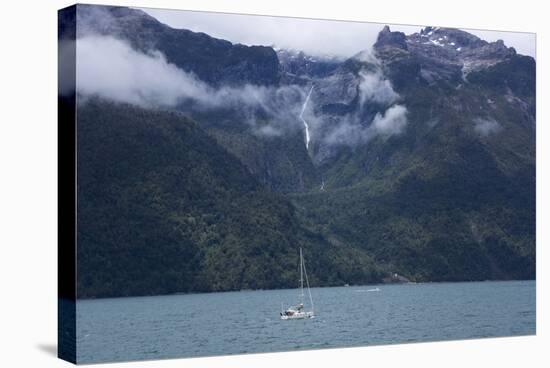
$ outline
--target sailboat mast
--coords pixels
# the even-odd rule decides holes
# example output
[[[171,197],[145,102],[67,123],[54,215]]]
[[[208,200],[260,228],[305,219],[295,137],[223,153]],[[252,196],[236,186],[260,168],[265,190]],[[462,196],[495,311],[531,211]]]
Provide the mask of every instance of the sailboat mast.
[[[305,276],[306,279],[306,283],[308,291],[310,302],[311,308],[312,313],[314,309],[313,301],[310,288],[309,282],[306,269],[305,263],[302,259],[302,263]]]
[[[300,274],[301,292],[301,301],[303,305],[304,292],[303,289],[303,262],[302,249],[300,246]]]

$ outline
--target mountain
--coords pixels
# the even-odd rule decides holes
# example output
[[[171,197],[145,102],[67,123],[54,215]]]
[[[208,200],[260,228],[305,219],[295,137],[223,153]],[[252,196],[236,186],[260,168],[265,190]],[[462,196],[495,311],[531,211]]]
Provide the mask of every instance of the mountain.
[[[153,51],[162,53],[167,62],[194,76],[211,88],[233,88],[237,91],[228,93],[235,96],[240,88],[250,88],[253,94],[262,88],[269,90],[281,86],[281,79],[286,79],[286,72],[282,69],[276,52],[270,47],[233,44],[228,41],[214,38],[208,35],[183,29],[174,29],[161,23],[141,10],[122,7],[83,5],[77,5],[77,33],[79,38],[88,37],[106,36],[127,41],[133,49],[149,54]],[[179,110],[189,114],[194,120],[198,121],[227,149],[242,160],[250,171],[266,186],[273,190],[281,192],[304,191],[318,185],[319,179],[303,147],[301,133],[295,134],[292,140],[288,140],[284,137],[270,135],[269,139],[258,139],[258,132],[250,131],[243,123],[251,115],[258,115],[257,109],[247,109],[241,104],[240,108],[219,106],[207,110],[191,102],[181,104]],[[281,112],[281,106],[275,105],[270,108]]]
[[[78,106],[78,258],[78,298],[123,296],[265,288],[295,287],[299,277],[297,247],[303,246],[309,260],[308,267],[312,272],[311,282],[328,285],[341,285],[346,279],[361,283],[378,281],[383,275],[365,252],[347,248],[330,250],[326,241],[310,231],[297,216],[294,206],[284,196],[264,189],[237,159],[222,147],[193,121],[177,113],[116,103],[94,98]]]
[[[132,47],[143,52],[147,52],[153,49],[162,53],[168,62],[185,71],[194,73],[202,80],[217,86],[224,84],[239,85],[250,83],[260,85],[277,84],[279,76],[277,55],[271,47],[233,44],[228,41],[212,37],[204,33],[194,32],[184,29],[175,29],[163,24],[139,9],[133,9],[125,7],[102,6],[79,4],[77,8],[77,37],[82,37],[88,35],[105,35],[128,40]]]
[[[296,200],[304,209],[304,216],[315,218],[323,235],[365,250],[379,262],[385,263],[411,278],[425,281],[535,278],[535,63],[532,58],[520,55],[500,41],[489,43],[465,32],[453,29],[427,28],[408,37],[385,26],[374,46],[374,59],[358,55],[351,65],[345,64],[333,74],[348,88],[341,88],[339,84],[319,82],[318,96],[320,116],[329,124],[363,114],[375,116],[397,104],[407,107],[407,124],[399,134],[373,136],[367,142],[354,145],[335,145],[320,137],[314,154],[326,183],[326,192],[300,195]],[[396,94],[392,101],[372,101],[367,108],[360,106],[361,74],[370,69],[389,81]],[[373,118],[363,120],[371,123],[363,131],[371,132]],[[355,88],[349,88],[350,80],[355,82]],[[340,108],[332,108],[337,100]]]
[[[78,106],[79,210],[79,297],[94,297],[288,287],[295,287],[298,248],[303,246],[314,286],[381,282],[394,272],[414,281],[452,281],[535,278],[535,132],[535,59],[517,53],[500,41],[490,43],[462,30],[427,27],[409,36],[384,26],[372,48],[343,59],[310,56],[300,51],[238,45],[200,33],[168,27],[138,9],[78,5],[78,37],[98,36],[122,39],[144,54],[162,53],[170,64],[196,77],[220,103],[206,106],[188,98],[169,108],[142,107],[86,96]]]

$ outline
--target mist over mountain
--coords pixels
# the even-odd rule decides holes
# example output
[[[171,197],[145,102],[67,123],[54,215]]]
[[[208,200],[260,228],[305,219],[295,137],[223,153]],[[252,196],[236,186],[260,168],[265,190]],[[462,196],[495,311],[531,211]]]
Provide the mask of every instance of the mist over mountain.
[[[529,279],[535,277],[535,59],[520,54],[500,41],[490,43],[462,30],[428,27],[408,36],[384,26],[373,47],[360,51],[346,59],[308,55],[300,51],[240,45],[183,29],[170,28],[140,10],[120,7],[77,5],[77,73],[79,102],[79,184],[79,213],[86,226],[79,226],[79,294],[88,297],[260,288],[292,287],[298,270],[293,266],[299,246],[305,248],[315,286],[378,282],[394,272],[416,281],[456,281],[497,279]],[[136,263],[155,272],[140,276]]]

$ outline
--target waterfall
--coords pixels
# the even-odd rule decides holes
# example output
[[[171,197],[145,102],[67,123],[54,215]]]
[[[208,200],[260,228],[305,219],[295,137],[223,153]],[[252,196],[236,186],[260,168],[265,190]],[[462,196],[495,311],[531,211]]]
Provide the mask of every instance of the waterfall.
[[[312,85],[309,91],[302,107],[301,113],[300,113],[299,117],[303,123],[305,128],[306,140],[306,147],[307,151],[309,149],[310,135],[309,130],[309,126],[307,122],[303,117],[303,115],[307,106],[309,100],[313,89],[313,85]]]

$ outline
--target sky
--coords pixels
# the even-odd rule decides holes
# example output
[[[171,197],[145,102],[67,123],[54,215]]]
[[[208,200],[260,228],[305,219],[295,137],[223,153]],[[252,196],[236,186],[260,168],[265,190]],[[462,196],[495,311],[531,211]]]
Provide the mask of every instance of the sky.
[[[232,14],[177,10],[141,8],[146,12],[160,21],[174,28],[183,28],[198,32],[204,32],[214,37],[228,40],[234,43],[241,43],[247,45],[261,45],[300,50],[312,55],[332,55],[342,57],[350,57],[363,50],[368,49],[373,45],[379,32],[385,24],[375,23],[333,21],[310,19]],[[518,53],[535,57],[535,34],[529,33],[507,32],[463,29],[487,41],[491,42],[502,39],[506,45],[514,47]],[[392,31],[400,31],[408,34],[419,32],[423,26],[393,25],[389,24]]]

